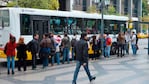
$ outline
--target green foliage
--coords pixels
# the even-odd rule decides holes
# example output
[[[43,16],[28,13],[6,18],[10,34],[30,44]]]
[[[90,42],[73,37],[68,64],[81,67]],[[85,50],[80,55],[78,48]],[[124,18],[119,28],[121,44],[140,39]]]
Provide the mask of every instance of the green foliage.
[[[33,8],[44,9],[57,10],[59,8],[59,4],[58,0],[18,0],[18,6],[20,7]],[[15,6],[16,6],[16,2],[14,1],[15,2],[11,2],[6,5],[10,7],[12,6],[12,7]]]
[[[7,7],[11,7],[16,6],[16,2],[10,2],[12,3],[7,3]]]
[[[142,10],[143,16],[146,15],[148,15],[149,11],[148,0],[142,0]]]
[[[59,8],[59,4],[58,0],[48,0],[48,4],[49,2],[48,7],[48,8],[52,10],[58,10]]]
[[[111,5],[109,6],[108,7],[108,12],[107,10],[108,14],[115,14],[116,12],[115,8],[113,8],[115,7]]]
[[[88,6],[87,12],[90,13],[96,13],[97,12],[96,5],[94,5],[89,7]]]

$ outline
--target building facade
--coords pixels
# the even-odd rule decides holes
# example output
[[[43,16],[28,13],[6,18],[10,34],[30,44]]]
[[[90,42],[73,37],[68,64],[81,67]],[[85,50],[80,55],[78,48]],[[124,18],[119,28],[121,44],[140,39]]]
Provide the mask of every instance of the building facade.
[[[132,17],[137,17],[140,22],[141,19],[140,18],[142,15],[142,0],[104,0],[106,4],[105,8],[103,9],[107,10],[108,6],[112,5],[115,9],[116,10],[116,14],[118,13],[120,15],[129,16],[130,21]],[[64,10],[69,11],[74,10],[87,11],[88,7],[93,6],[91,5],[96,5],[97,8],[95,9],[100,10],[100,5],[102,0],[59,0],[60,2],[60,10]],[[135,25],[135,26],[138,32],[139,31],[141,30],[139,30],[140,28],[139,24],[137,22],[136,24],[138,24],[138,25]],[[64,5],[66,6],[63,6],[61,9],[61,5]]]
[[[139,3],[142,3],[142,0],[104,0],[106,1],[110,1],[108,5],[107,6],[111,5],[115,7],[117,13],[119,13],[121,15],[129,15],[131,17],[138,17],[142,16],[142,4]],[[88,7],[89,7],[93,5],[99,5],[101,1],[102,0],[59,0],[60,4],[60,10],[68,10],[66,11],[70,10],[74,10],[87,11]],[[99,7],[100,6],[95,6],[98,7],[97,9],[99,9]]]

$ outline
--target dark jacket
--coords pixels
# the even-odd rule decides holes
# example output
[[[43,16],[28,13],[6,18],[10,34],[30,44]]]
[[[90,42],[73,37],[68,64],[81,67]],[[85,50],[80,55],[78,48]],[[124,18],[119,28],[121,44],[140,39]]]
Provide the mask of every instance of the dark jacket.
[[[98,41],[95,39],[93,39],[93,42],[92,49],[95,51],[99,50],[98,47],[99,49],[98,45]]]
[[[32,55],[33,54],[35,54],[39,52],[39,44],[38,40],[34,39],[31,41],[31,47],[30,47]]]
[[[76,42],[76,45],[74,49],[76,54],[76,60],[80,61],[82,64],[85,63],[89,62],[88,61],[88,46],[87,41],[86,41],[82,39],[81,40]]]
[[[69,44],[71,44],[70,41],[69,37],[67,36],[66,38],[65,36],[62,40],[62,46],[65,48],[70,48],[71,45]]]
[[[26,51],[27,49],[25,44],[17,44],[17,58],[21,58],[26,59],[27,57]]]

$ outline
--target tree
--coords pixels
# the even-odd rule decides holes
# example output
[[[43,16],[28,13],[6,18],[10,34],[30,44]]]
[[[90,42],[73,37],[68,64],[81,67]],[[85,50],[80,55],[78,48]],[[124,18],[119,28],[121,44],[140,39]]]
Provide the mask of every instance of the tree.
[[[148,15],[149,11],[148,0],[142,0],[142,10],[143,16],[146,15]]]
[[[88,6],[87,12],[90,13],[96,13],[97,12],[96,5],[94,5],[89,7]]]
[[[57,10],[59,8],[59,4],[58,0],[18,0],[18,6],[20,7],[33,8],[44,9]],[[10,2],[6,5],[10,7],[11,6],[16,6],[16,2],[14,1]]]
[[[7,3],[11,0],[0,0]]]
[[[116,12],[116,11],[113,5],[109,5],[111,6],[108,6],[108,14],[115,14]]]

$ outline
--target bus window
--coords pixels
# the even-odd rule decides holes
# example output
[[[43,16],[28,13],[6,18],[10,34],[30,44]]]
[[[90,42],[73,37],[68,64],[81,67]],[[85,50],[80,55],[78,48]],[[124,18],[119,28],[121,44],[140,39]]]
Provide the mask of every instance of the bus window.
[[[4,26],[2,27],[8,27],[10,22],[9,19],[9,11],[7,10],[0,10],[0,27]]]
[[[64,30],[64,29],[66,26],[65,18],[61,17],[51,17],[50,22],[50,31],[54,33],[55,34],[63,34]]]
[[[20,24],[21,31],[21,35],[32,35],[32,31],[31,27],[30,16],[28,15],[22,14],[21,17],[20,21],[21,25]]]
[[[85,32],[89,34],[94,34],[98,33],[96,25],[96,20],[90,19],[84,19],[84,30],[87,30]]]
[[[77,34],[81,34],[83,31],[83,19],[79,18],[76,18],[76,32]]]

